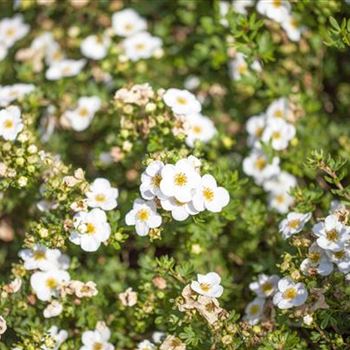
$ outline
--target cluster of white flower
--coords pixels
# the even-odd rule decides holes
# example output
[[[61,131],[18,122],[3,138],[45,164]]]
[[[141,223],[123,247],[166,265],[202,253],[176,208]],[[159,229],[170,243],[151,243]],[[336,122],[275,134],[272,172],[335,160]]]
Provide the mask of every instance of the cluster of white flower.
[[[73,130],[78,131],[82,131],[88,128],[94,117],[96,112],[100,109],[101,105],[101,99],[97,96],[91,96],[89,97],[85,96],[79,98],[77,102],[77,107],[74,109],[66,111],[62,116],[62,124],[68,124]]]
[[[281,98],[272,102],[265,113],[261,115],[250,117],[246,124],[246,129],[248,133],[248,143],[252,148],[250,155],[243,160],[243,169],[246,174],[253,177],[256,183],[263,186],[264,190],[269,193],[269,206],[281,213],[286,213],[293,202],[292,198],[289,194],[290,189],[296,186],[297,182],[294,176],[280,169],[280,159],[276,156],[270,161],[263,151],[261,146],[261,142],[269,142],[274,150],[279,151],[286,149],[289,143],[294,137],[296,133],[295,126],[287,121],[293,119],[293,113],[286,99]]]
[[[17,15],[12,18],[3,18],[0,22],[0,61],[2,61],[7,55],[9,49],[19,40],[26,36],[30,29],[29,25],[25,24],[21,15]]]
[[[102,242],[106,242],[110,236],[111,230],[105,211],[113,210],[117,205],[117,199],[119,195],[119,192],[117,188],[113,188],[108,180],[103,178],[96,178],[86,194],[86,202],[87,206],[94,209],[87,211],[80,211],[74,216],[73,221],[74,228],[69,237],[70,241],[76,245],[80,245],[83,250],[89,252],[97,251]]]
[[[126,38],[121,43],[125,56],[132,61],[136,61],[149,58],[153,56],[158,57],[162,56],[162,42],[160,38],[152,36],[147,30],[147,24],[145,19],[140,16],[137,12],[132,9],[125,9],[113,14],[112,19],[112,25],[114,33],[119,36]]]
[[[286,33],[289,39],[293,41],[298,41],[300,40],[303,29],[299,27],[298,23],[294,17],[291,12],[291,7],[290,3],[286,0],[259,0],[257,4],[257,11],[262,14],[279,23],[282,27]]]
[[[18,83],[12,85],[0,86],[0,107],[5,107],[9,105],[13,102],[19,99],[22,99],[25,95],[30,93],[35,89],[35,85],[29,84]]]
[[[244,319],[248,321],[249,324],[254,325],[258,323],[263,317],[265,306],[268,302],[268,298],[271,298],[274,305],[281,309],[286,309],[299,306],[305,303],[308,293],[303,283],[295,283],[288,277],[280,279],[278,275],[273,275],[269,276],[264,274],[260,274],[257,281],[250,284],[249,288],[256,294],[256,298],[246,306]]]
[[[200,113],[202,108],[201,104],[195,96],[190,91],[171,88],[164,93],[163,98],[164,103],[171,108],[176,118],[180,120],[183,124],[183,130],[186,136],[186,144],[190,147],[194,147],[195,141],[200,141],[206,143],[212,139],[216,133],[216,129],[212,120]]]
[[[17,137],[18,133],[22,131],[24,126],[22,121],[20,109],[16,106],[9,106],[4,109],[0,109],[0,136],[6,140],[10,141],[14,141]]]
[[[158,203],[165,211],[170,211],[173,218],[178,221],[186,220],[191,215],[195,215],[206,209],[212,212],[220,212],[229,202],[229,195],[227,190],[218,186],[214,177],[208,174],[200,176],[200,161],[194,156],[189,157],[178,161],[174,164],[165,164],[160,161],[152,161],[147,167],[141,176],[141,184],[140,188],[141,196],[145,199],[135,199],[133,209],[127,213],[125,220],[127,225],[135,225],[137,234],[142,236],[147,235],[150,229],[160,227],[162,219],[156,210]]]

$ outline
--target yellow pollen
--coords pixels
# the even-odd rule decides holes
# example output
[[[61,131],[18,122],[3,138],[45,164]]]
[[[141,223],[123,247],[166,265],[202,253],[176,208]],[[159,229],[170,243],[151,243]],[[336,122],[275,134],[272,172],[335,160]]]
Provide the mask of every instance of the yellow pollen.
[[[71,68],[69,66],[65,66],[67,67],[64,67],[62,71],[63,75],[67,75],[71,74]]]
[[[262,157],[259,157],[255,162],[255,166],[258,170],[262,170],[266,167],[267,163],[266,159]]]
[[[185,173],[181,172],[180,172],[176,174],[174,179],[175,185],[179,186],[183,186],[187,184],[187,177]]]
[[[145,49],[145,44],[141,43],[139,43],[135,45],[135,49],[139,51],[141,51]]]
[[[212,201],[214,197],[214,193],[210,188],[206,187],[205,187],[202,192],[204,197],[207,201]]]
[[[125,30],[127,31],[131,31],[134,27],[132,23],[126,23],[124,27]]]
[[[87,117],[89,114],[89,112],[87,108],[85,107],[83,107],[79,109],[79,115],[82,117]]]
[[[243,63],[239,65],[238,68],[238,72],[242,75],[246,74],[248,70],[248,68],[246,64],[244,63]]]
[[[178,103],[182,105],[186,105],[187,104],[187,100],[183,97],[180,96],[176,98],[177,102]]]
[[[10,119],[8,119],[4,121],[3,124],[4,128],[9,129],[13,128],[14,124],[12,120]]]
[[[104,202],[106,200],[106,196],[103,194],[98,194],[95,196],[95,200],[98,202]]]
[[[206,283],[200,283],[200,287],[202,291],[207,292],[210,290],[211,286],[210,284]]]
[[[281,139],[281,133],[278,131],[276,131],[272,133],[272,139],[277,140]]]
[[[255,136],[257,137],[261,137],[264,129],[260,127],[261,128],[257,128],[255,132]]]
[[[44,260],[46,256],[45,252],[40,250],[36,251],[35,251],[33,255],[34,259],[38,261],[39,260]]]
[[[282,110],[277,110],[274,112],[274,116],[277,118],[282,118],[284,114]]]
[[[94,342],[93,349],[91,350],[102,350],[103,348],[103,344],[98,342],[96,342],[95,344]]]
[[[270,282],[266,282],[261,286],[263,287],[261,287],[264,292],[266,293],[270,292],[273,288],[273,286]]]
[[[158,174],[153,177],[152,178],[151,182],[153,186],[158,187],[160,186],[160,183],[162,179],[161,175]]]
[[[137,213],[137,218],[141,221],[147,221],[149,219],[150,215],[148,210],[146,209],[140,209]]]
[[[14,36],[16,32],[15,28],[8,28],[5,33],[6,36],[8,37],[12,37]]]
[[[56,279],[55,279],[51,277],[52,278],[48,278],[46,281],[46,284],[48,288],[53,289],[55,289],[57,287],[57,283]]]
[[[282,204],[284,203],[284,198],[283,194],[279,194],[281,195],[277,195],[275,198],[277,202],[277,203]]]
[[[282,5],[282,0],[273,0],[273,6],[277,8],[281,7]]]
[[[192,128],[193,132],[198,135],[199,133],[200,135],[202,131],[202,127],[199,125],[194,125]]]
[[[313,253],[309,253],[308,256],[310,261],[315,264],[319,262],[320,261],[320,257],[321,257],[320,253],[316,252],[311,252]]]
[[[340,251],[333,253],[336,258],[338,259],[342,259],[344,257],[345,253],[343,250],[341,251]]]
[[[249,312],[251,315],[255,315],[259,313],[260,309],[260,306],[256,304],[255,304],[251,306],[249,310]]]
[[[326,232],[326,236],[328,240],[333,242],[337,241],[338,237],[338,232],[334,229],[331,230]]]
[[[96,229],[94,225],[90,223],[87,223],[86,228],[86,233],[91,235],[96,233]]]
[[[288,288],[283,292],[282,297],[285,299],[289,299],[289,300],[293,299],[297,296],[297,292],[295,288],[294,287],[290,287]]]
[[[288,222],[288,227],[292,229],[296,229],[298,228],[300,224],[300,220],[298,219],[294,219]]]

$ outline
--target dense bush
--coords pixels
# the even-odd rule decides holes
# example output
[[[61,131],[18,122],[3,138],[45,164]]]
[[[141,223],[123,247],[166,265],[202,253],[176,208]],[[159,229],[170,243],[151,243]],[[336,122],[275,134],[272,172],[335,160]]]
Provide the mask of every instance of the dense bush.
[[[4,0],[0,2],[0,316],[0,349],[26,350],[51,349],[109,350],[114,349],[164,350],[203,349],[350,349],[350,186],[350,135],[349,110],[350,76],[349,55],[350,35],[349,4],[340,0],[235,0],[231,1],[187,0]]]

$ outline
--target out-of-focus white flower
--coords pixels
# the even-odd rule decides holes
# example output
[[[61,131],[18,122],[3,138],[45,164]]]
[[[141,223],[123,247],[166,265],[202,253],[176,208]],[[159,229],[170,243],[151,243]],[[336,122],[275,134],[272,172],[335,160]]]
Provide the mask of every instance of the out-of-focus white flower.
[[[67,271],[59,270],[51,270],[43,272],[42,271],[36,272],[32,275],[30,280],[31,286],[37,296],[39,300],[46,301],[50,300],[52,296],[58,296],[58,288],[62,282],[70,281],[70,276]]]
[[[221,283],[221,278],[218,274],[214,272],[210,272],[205,275],[197,274],[197,281],[192,281],[191,285],[191,289],[197,293],[201,295],[208,297],[218,298],[222,295],[223,291],[223,287],[219,284]]]
[[[0,89],[0,106],[5,107],[9,105],[12,102],[18,99],[22,99],[25,95],[30,93],[35,89],[35,85],[29,84],[18,83],[13,85],[1,86]]]
[[[61,314],[63,310],[63,308],[62,304],[55,300],[54,300],[44,309],[43,314],[45,318],[50,318],[55,317]]]
[[[8,48],[14,45],[16,41],[22,39],[29,31],[30,27],[23,22],[23,18],[21,15],[17,15],[11,18],[3,18],[0,22],[0,42]]]
[[[289,103],[287,99],[283,97],[273,101],[269,106],[266,111],[267,121],[272,124],[277,120],[285,119],[284,120],[291,118],[292,111],[289,106]]]
[[[283,214],[287,213],[290,207],[294,202],[293,197],[286,192],[279,192],[281,193],[275,192],[271,192],[269,195],[269,204],[270,208],[276,209],[279,213]]]
[[[301,37],[302,31],[301,27],[299,26],[297,20],[292,16],[290,15],[281,22],[282,29],[283,28],[286,32],[288,37],[291,41],[295,41],[295,42],[299,41]]]
[[[326,217],[325,222],[320,222],[313,226],[313,232],[317,237],[317,244],[322,248],[327,250],[336,251],[334,252],[344,249],[346,243],[349,239],[350,228],[339,221],[335,215],[330,215]]]
[[[290,212],[292,213],[288,213],[287,218],[283,220],[282,221],[279,225],[279,230],[282,235],[283,238],[286,239],[297,233],[301,232],[305,225],[310,219],[311,217],[311,213],[307,213],[303,214],[304,213]]]
[[[160,38],[152,36],[149,32],[141,32],[134,35],[123,40],[122,45],[124,49],[126,57],[132,61],[137,61],[141,59],[147,59],[153,56],[162,46],[162,42]]]
[[[256,298],[246,306],[244,320],[245,320],[251,325],[256,325],[260,321],[264,311],[265,302],[265,298]]]
[[[156,348],[156,347],[153,343],[148,340],[144,340],[140,342],[137,346],[137,350],[155,350]]]
[[[257,4],[257,11],[262,14],[279,23],[281,23],[286,20],[289,15],[290,7],[290,3],[286,0],[259,0]]]
[[[1,316],[0,317],[0,337],[1,339],[1,335],[5,333],[7,329],[7,324],[5,319]]]
[[[142,174],[141,177],[141,182],[140,191],[143,198],[147,200],[151,200],[157,197],[161,199],[167,198],[162,193],[160,189],[160,183],[162,179],[161,175],[161,171],[164,166],[164,163],[156,160],[150,163]]]
[[[68,59],[64,59],[57,62],[55,62],[50,66],[46,72],[46,79],[51,80],[58,80],[62,78],[75,76],[79,74],[86,63],[85,59],[76,60]]]
[[[58,350],[61,345],[67,340],[68,336],[68,332],[65,330],[59,330],[57,326],[52,326],[48,331],[48,333],[53,340],[54,342],[54,348],[50,348],[50,349],[44,345],[44,346],[41,347],[42,350]]]
[[[249,284],[249,288],[260,298],[266,298],[272,296],[276,290],[279,279],[279,276],[275,275],[267,276],[269,275],[264,274],[260,274],[257,281]]]
[[[10,141],[14,141],[20,131],[22,131],[24,126],[22,122],[21,113],[20,109],[16,106],[9,106],[6,108],[0,110],[0,134],[5,140]]]
[[[67,111],[64,113],[64,117],[68,120],[72,128],[76,131],[82,131],[86,129],[90,124],[96,112],[100,109],[101,103],[100,98],[96,96],[92,96],[88,97],[84,96],[85,97],[80,97],[78,101],[78,105],[76,109]]]
[[[75,215],[73,220],[74,222],[74,229],[70,235],[69,240],[76,245],[80,245],[83,250],[88,252],[92,252],[97,251],[100,246],[102,242],[106,242],[110,236],[111,230],[109,223],[107,222],[107,218],[105,212],[99,208],[95,208],[89,212],[80,212]]]
[[[86,194],[87,200],[87,206],[94,208],[100,208],[106,211],[116,208],[117,204],[117,200],[119,193],[118,188],[113,188],[108,180],[103,178],[96,178],[90,186],[89,190]]]
[[[160,215],[156,211],[156,204],[152,201],[145,201],[141,199],[135,199],[132,210],[128,212],[125,218],[126,225],[135,225],[136,233],[141,236],[147,235],[150,229],[159,227],[161,225],[162,219]]]
[[[280,173],[274,176],[265,181],[264,180],[263,186],[264,190],[269,192],[276,193],[289,192],[292,188],[296,187],[297,183],[296,177],[284,171],[281,171]]]
[[[108,327],[104,325],[103,327],[101,326],[97,327],[97,325],[95,331],[85,331],[82,335],[82,340],[83,346],[79,349],[82,350],[114,350],[114,346],[110,343],[108,341],[111,335],[110,331]]]
[[[246,63],[245,55],[239,52],[238,52],[233,60],[231,60],[229,64],[230,74],[233,80],[239,80],[245,75],[249,72],[249,67],[247,61]]]
[[[206,209],[212,212],[219,212],[228,204],[230,199],[228,191],[222,187],[218,187],[215,179],[212,175],[206,174],[201,178],[195,193],[193,197],[193,205],[196,210],[201,211]]]
[[[152,334],[152,338],[153,342],[157,344],[161,343],[164,337],[165,337],[165,334],[166,333],[157,331]]]
[[[254,4],[254,0],[233,0],[232,3],[233,8],[235,12],[245,15],[247,14],[247,7],[253,6]]]
[[[170,198],[163,199],[160,201],[163,209],[171,212],[172,217],[177,221],[183,221],[187,219],[190,215],[195,215],[199,213],[199,211],[195,209],[192,202],[190,202],[184,203],[180,202],[173,197],[168,197]]]
[[[310,271],[316,271],[320,276],[326,276],[330,274],[333,270],[333,265],[329,258],[323,249],[322,249],[314,242],[310,247],[308,253],[308,257],[301,262],[300,269],[305,275],[310,275]]]
[[[163,96],[163,99],[166,105],[170,107],[175,114],[186,115],[199,113],[201,110],[201,104],[193,94],[186,90],[182,90],[173,88],[167,90]]]
[[[186,139],[186,144],[190,147],[194,147],[194,145],[197,140],[206,143],[210,141],[216,133],[216,129],[213,122],[207,117],[203,116],[199,114],[195,114],[193,115],[188,115],[186,119],[187,122],[185,127]]]
[[[185,89],[190,90],[194,90],[199,87],[200,83],[200,80],[198,76],[190,75],[185,79],[184,84]]]
[[[50,249],[44,246],[39,244],[35,244],[32,249],[24,249],[20,250],[19,255],[24,261],[24,268],[28,270],[32,270],[39,269],[45,271],[56,269],[60,269],[64,270],[68,269],[70,261],[69,257],[67,255],[63,254],[57,249]]]
[[[304,283],[296,283],[292,281],[289,277],[286,277],[281,279],[278,283],[278,290],[273,298],[273,303],[281,309],[288,309],[294,307],[300,306],[300,305],[304,304],[308,296],[308,293],[305,287]]]
[[[100,60],[106,57],[108,50],[111,41],[109,37],[105,35],[103,36],[93,35],[91,35],[87,37],[81,42],[81,51],[84,56],[91,59],[96,60]]]
[[[112,26],[115,34],[119,36],[128,37],[142,31],[145,31],[147,28],[147,23],[137,12],[132,9],[124,9],[113,14],[112,19]]]
[[[272,123],[268,123],[263,133],[262,138],[263,142],[271,142],[272,149],[279,150],[283,150],[287,148],[290,141],[295,135],[296,131],[295,127],[291,124],[281,119],[282,120],[276,120]]]
[[[251,146],[258,147],[259,145],[258,141],[260,140],[263,134],[266,124],[266,117],[263,113],[263,115],[253,116],[249,118],[246,124],[246,129],[249,135],[248,140],[248,145]]]

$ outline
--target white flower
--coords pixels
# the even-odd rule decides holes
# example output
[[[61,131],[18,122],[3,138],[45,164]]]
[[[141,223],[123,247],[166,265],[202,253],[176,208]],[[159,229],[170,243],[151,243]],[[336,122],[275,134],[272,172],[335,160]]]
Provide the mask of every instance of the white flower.
[[[302,32],[301,28],[298,26],[298,22],[296,20],[293,16],[289,15],[281,24],[282,28],[286,31],[288,38],[292,41],[296,41],[296,42],[300,40]]]
[[[198,88],[201,82],[199,77],[194,75],[190,75],[185,79],[184,84],[185,89],[190,90],[194,90]]]
[[[87,200],[87,206],[94,208],[100,208],[106,211],[111,210],[117,207],[117,200],[119,193],[118,189],[111,187],[110,183],[107,179],[101,178],[96,178],[90,186],[89,190],[86,194]]]
[[[186,144],[190,147],[194,147],[194,143],[198,140],[202,142],[207,143],[211,140],[216,133],[216,129],[213,122],[207,117],[203,116],[199,114],[195,114],[193,115],[188,115],[186,119],[186,123],[185,130],[187,136],[186,139]]]
[[[16,106],[10,106],[5,109],[0,109],[0,135],[6,140],[11,141],[15,140],[19,132],[23,130],[23,126],[20,109]]]
[[[66,59],[65,55],[62,50],[61,46],[55,41],[53,41],[47,48],[45,54],[45,60],[46,64],[50,65],[50,66]],[[66,70],[69,74],[69,70],[67,69]],[[52,79],[50,80],[54,80],[56,79]]]
[[[111,229],[104,211],[98,208],[96,208],[88,212],[80,212],[75,215],[73,220],[75,230],[71,234],[69,238],[71,242],[77,245],[80,245],[83,250],[88,252],[92,252],[97,251],[100,246],[102,242],[106,242],[109,238],[111,231]]]
[[[287,148],[290,140],[295,136],[296,132],[295,126],[291,124],[281,119],[282,120],[274,120],[274,122],[268,123],[263,133],[262,139],[265,143],[270,141],[273,149],[278,150],[283,150]]]
[[[305,287],[304,283],[296,283],[292,281],[289,277],[286,277],[281,279],[278,283],[278,289],[277,293],[273,296],[273,303],[281,309],[286,309],[299,306],[305,303],[308,296],[308,293]]]
[[[260,321],[264,311],[265,302],[265,298],[256,298],[246,306],[244,320],[247,320],[250,325],[256,325]]]
[[[20,250],[19,255],[24,261],[24,268],[27,270],[32,270],[39,269],[43,271],[46,271],[54,269],[61,269],[66,270],[69,266],[69,257],[63,254],[57,249],[50,249],[44,246],[39,244],[35,244],[32,249],[26,249]]]
[[[104,325],[104,327],[100,326],[96,326],[96,329],[93,331],[85,331],[82,335],[82,340],[83,346],[79,348],[81,349],[79,350],[114,350],[114,346],[110,343],[108,341],[110,337],[110,332],[109,328]]]
[[[87,37],[81,42],[81,51],[84,56],[91,59],[95,60],[99,60],[104,58],[107,54],[110,43],[111,42],[109,37],[105,35],[103,36],[93,35],[91,35]]]
[[[31,286],[37,296],[39,300],[45,301],[49,301],[52,296],[58,296],[58,288],[62,282],[70,281],[70,276],[68,272],[61,270],[51,270],[43,272],[42,271],[36,272],[32,275],[30,280]]]
[[[123,40],[122,45],[124,49],[126,57],[132,61],[137,61],[141,59],[147,59],[153,56],[156,51],[161,48],[162,42],[160,38],[152,36],[149,32],[141,32],[134,35]]]
[[[233,80],[239,80],[245,75],[249,72],[249,67],[247,61],[246,63],[245,55],[239,52],[238,52],[235,57],[234,59],[229,62],[229,66],[230,74]]]
[[[348,227],[339,222],[335,215],[330,215],[326,217],[325,222],[320,222],[313,226],[313,232],[317,237],[317,244],[322,248],[328,250],[335,251],[339,251],[343,249],[347,240],[349,240],[349,235],[350,231]]]
[[[28,33],[30,28],[29,25],[25,24],[21,15],[17,15],[12,18],[5,18],[0,21],[0,42],[9,48],[15,44],[15,42],[21,39]]]
[[[166,105],[170,107],[175,114],[186,115],[199,113],[201,110],[201,104],[193,94],[186,90],[182,90],[173,88],[167,90],[163,96],[163,99]]]
[[[182,159],[177,161],[175,165],[168,164],[163,167],[161,171],[161,175],[160,188],[163,194],[170,197],[173,197],[180,202],[185,203],[191,201],[194,193],[194,190],[197,186],[200,181],[200,177],[190,162],[186,159]]]
[[[128,37],[135,34],[135,33],[143,31],[147,29],[147,23],[137,12],[132,9],[124,9],[113,14],[112,19],[112,26],[115,34],[119,36]]]
[[[335,251],[329,251],[327,250],[325,251],[327,255],[332,262],[336,264],[340,272],[346,274],[350,272],[350,251],[348,246],[345,247],[345,248],[339,251],[333,252]]]
[[[68,337],[68,332],[65,330],[59,330],[57,326],[52,326],[48,331],[48,333],[55,343],[53,348],[48,349],[45,345],[40,348],[43,350],[58,350],[64,341],[65,342]]]
[[[27,84],[19,83],[17,84],[9,85],[0,87],[0,106],[5,107],[9,105],[12,102],[18,99],[22,99],[25,95],[31,93],[35,88],[35,86],[31,84]]]
[[[292,112],[289,106],[288,100],[285,98],[279,98],[271,103],[268,108],[266,112],[268,122],[272,123],[278,120],[284,119],[285,120],[291,117]]]
[[[160,344],[165,337],[166,333],[157,331],[152,334],[152,339],[154,343],[159,344]]]
[[[76,60],[68,59],[64,59],[57,62],[55,62],[50,66],[46,72],[46,79],[51,80],[58,80],[62,78],[75,76],[79,74],[84,66],[86,62],[84,59]]]
[[[92,96],[88,97],[84,96],[85,97],[80,97],[78,101],[78,105],[76,109],[67,111],[64,113],[64,117],[68,120],[72,128],[76,131],[82,131],[86,129],[90,124],[96,112],[100,109],[101,103],[100,98],[96,96]]]
[[[195,193],[193,197],[193,205],[196,210],[202,211],[206,209],[212,212],[219,212],[228,204],[230,199],[228,191],[222,187],[218,187],[215,179],[212,175],[206,174],[201,178]]]
[[[161,199],[167,198],[162,193],[160,189],[160,183],[162,179],[161,175],[161,171],[164,166],[163,162],[156,160],[157,161],[152,161],[141,175],[141,180],[140,191],[143,198],[147,200],[151,200],[157,197]]]
[[[160,215],[156,211],[156,204],[152,201],[145,201],[141,199],[136,199],[133,205],[133,209],[126,214],[125,221],[127,225],[135,225],[136,233],[141,236],[148,235],[149,229],[158,227],[162,224],[162,219]]]
[[[310,219],[311,217],[311,213],[305,213],[305,214],[294,212],[290,212],[287,216],[287,218],[283,220],[282,221],[279,225],[279,230],[282,235],[283,238],[286,239],[297,233],[301,232],[305,225]]]
[[[170,197],[166,199],[162,199],[160,202],[163,209],[171,212],[173,219],[177,221],[183,221],[187,219],[190,215],[195,215],[199,213],[199,211],[195,209],[192,202],[190,202],[184,203],[180,202],[173,197]]]
[[[55,317],[61,314],[63,310],[63,308],[62,304],[55,300],[54,300],[44,309],[43,314],[45,318],[50,318]]]
[[[233,0],[232,5],[234,9],[235,12],[245,15],[247,14],[247,10],[246,7],[252,6],[254,5],[254,1],[252,0]]]
[[[250,155],[243,160],[243,170],[247,175],[252,176],[257,184],[260,184],[273,176],[278,175],[280,171],[279,162],[279,158],[275,157],[273,158],[270,164],[267,157],[261,150],[254,149],[250,154]]]
[[[257,11],[263,15],[264,15],[280,23],[284,21],[288,17],[290,8],[290,5],[288,1],[284,0],[259,0],[257,4]]]
[[[326,276],[330,274],[333,270],[333,265],[329,258],[323,249],[322,249],[314,242],[310,247],[308,253],[308,257],[301,262],[300,269],[305,275],[310,275],[310,270],[315,270],[318,274],[322,276]]]
[[[288,192],[297,185],[297,181],[295,177],[292,175],[284,171],[281,171],[280,173],[270,178],[263,183],[263,187],[265,191],[275,193]]]
[[[1,335],[5,333],[7,329],[7,324],[5,319],[1,316],[0,317],[0,338],[1,340]]]
[[[290,207],[294,202],[293,197],[286,192],[271,192],[268,199],[269,203],[269,207],[274,209],[280,213],[283,214],[287,213]]]
[[[156,348],[156,347],[153,343],[148,340],[144,340],[142,341],[138,344],[138,345],[136,350],[155,350]]]
[[[261,138],[263,134],[266,124],[266,116],[264,115],[260,115],[256,116],[253,116],[249,118],[246,124],[246,129],[249,135],[248,140],[248,145],[250,146],[254,146],[254,147],[258,146],[258,142]]]
[[[273,275],[269,276],[264,274],[260,274],[257,281],[249,284],[249,288],[258,296],[256,297],[265,298],[272,296],[276,290],[279,279],[278,275]]]
[[[197,274],[197,281],[192,281],[191,284],[191,289],[197,293],[204,296],[218,298],[222,295],[223,291],[223,287],[220,285],[221,281],[221,280],[220,276],[216,273],[214,272],[210,272],[205,275]]]

